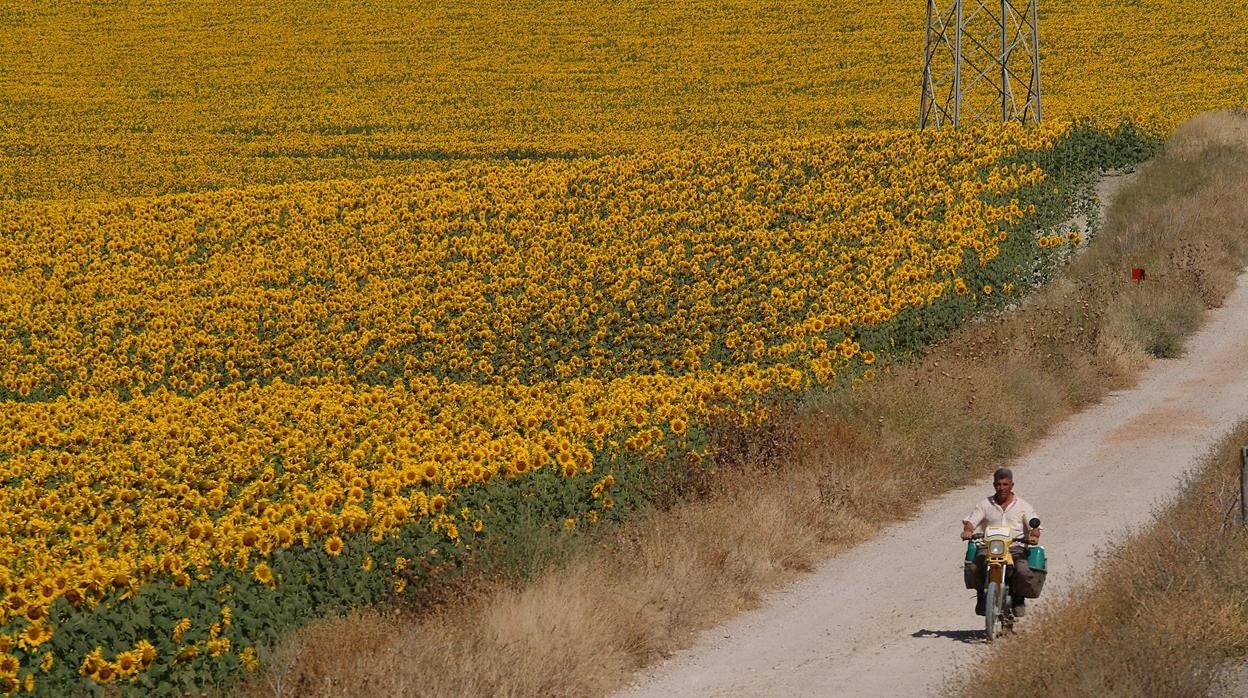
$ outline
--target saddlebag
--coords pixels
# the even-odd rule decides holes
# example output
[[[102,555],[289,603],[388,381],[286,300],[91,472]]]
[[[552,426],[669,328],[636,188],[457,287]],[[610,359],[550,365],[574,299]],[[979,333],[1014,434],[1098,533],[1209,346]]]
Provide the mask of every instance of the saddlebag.
[[[1029,547],[1027,551],[1027,564],[1030,569],[1030,574],[1025,577],[1021,574],[1015,582],[1015,588],[1026,598],[1034,599],[1040,597],[1047,574],[1047,564],[1045,551],[1042,546],[1035,545]]]
[[[964,565],[964,581],[967,589],[978,589],[981,582],[980,578],[980,571],[974,563],[978,552],[978,547],[974,541],[968,541]]]

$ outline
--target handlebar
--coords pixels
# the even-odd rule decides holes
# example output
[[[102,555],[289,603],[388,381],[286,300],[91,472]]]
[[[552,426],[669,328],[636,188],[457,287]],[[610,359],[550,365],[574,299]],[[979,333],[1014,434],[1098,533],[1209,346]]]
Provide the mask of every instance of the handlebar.
[[[1026,522],[1026,527],[1033,530],[1040,529],[1042,521],[1038,518],[1033,516],[1030,520]],[[983,539],[983,531],[975,531],[968,540],[972,542],[977,542]],[[1012,539],[1015,542],[1020,542],[1026,545],[1025,536]],[[964,520],[965,523],[969,524],[970,520]]]
[[[972,534],[972,535],[968,542],[979,544],[983,542],[984,536],[983,532],[977,532]],[[1014,543],[1020,543],[1024,545],[1030,545],[1027,541],[1025,536],[1021,536],[1010,539]]]

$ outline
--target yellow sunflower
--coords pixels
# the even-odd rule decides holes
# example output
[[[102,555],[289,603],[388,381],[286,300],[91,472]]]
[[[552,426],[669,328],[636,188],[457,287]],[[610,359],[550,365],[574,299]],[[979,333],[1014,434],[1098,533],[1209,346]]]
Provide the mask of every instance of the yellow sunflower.
[[[327,553],[335,557],[341,554],[344,548],[344,541],[338,536],[330,536],[325,543],[324,548]]]
[[[265,563],[261,562],[253,569],[253,578],[260,583],[267,585],[272,585],[274,580],[271,568]]]

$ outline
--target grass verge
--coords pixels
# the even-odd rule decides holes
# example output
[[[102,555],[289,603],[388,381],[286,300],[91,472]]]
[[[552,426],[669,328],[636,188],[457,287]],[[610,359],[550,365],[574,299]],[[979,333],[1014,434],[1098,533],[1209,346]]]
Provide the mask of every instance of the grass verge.
[[[243,690],[259,695],[389,694],[602,695],[622,685],[632,672],[687,644],[696,632],[756,603],[763,594],[870,532],[874,511],[912,512],[925,497],[967,481],[1013,457],[1067,414],[1130,381],[1149,357],[1174,355],[1206,309],[1221,302],[1248,258],[1248,136],[1248,116],[1230,112],[1200,117],[1177,131],[1160,157],[1146,166],[1112,206],[1103,232],[1059,279],[1009,312],[970,324],[917,361],[885,367],[880,378],[862,387],[811,397],[787,406],[767,426],[746,430],[723,425],[710,435],[720,449],[715,467],[680,485],[685,495],[666,506],[642,511],[621,527],[605,534],[567,535],[542,529],[530,532],[523,557],[541,564],[513,566],[511,572],[483,568],[414,610],[358,611],[314,623],[281,643]],[[1145,267],[1149,280],[1138,284],[1129,281],[1131,267]]]

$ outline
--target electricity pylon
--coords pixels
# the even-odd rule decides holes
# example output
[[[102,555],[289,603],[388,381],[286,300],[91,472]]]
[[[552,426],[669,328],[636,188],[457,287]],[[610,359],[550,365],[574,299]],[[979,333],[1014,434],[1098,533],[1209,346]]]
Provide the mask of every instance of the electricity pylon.
[[[969,125],[986,121],[1041,121],[1040,69],[1037,0],[928,0],[920,120],[920,128]]]

